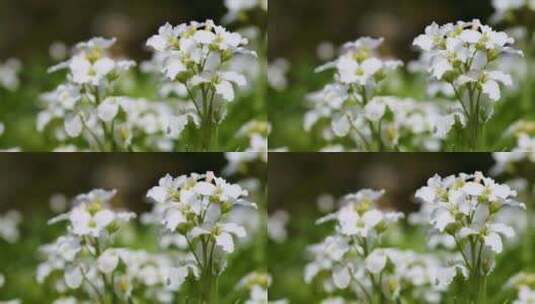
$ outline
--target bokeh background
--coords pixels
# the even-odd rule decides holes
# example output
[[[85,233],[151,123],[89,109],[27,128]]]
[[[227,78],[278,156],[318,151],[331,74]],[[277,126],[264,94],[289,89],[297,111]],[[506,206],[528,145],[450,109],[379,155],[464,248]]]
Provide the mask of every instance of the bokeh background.
[[[219,175],[227,162],[222,154],[216,153],[197,154],[193,153],[144,153],[139,155],[128,153],[64,153],[57,155],[50,153],[5,153],[0,156],[0,170],[5,173],[0,178],[0,210],[4,211],[14,208],[23,212],[25,216],[36,216],[49,210],[49,199],[53,194],[60,193],[70,198],[80,193],[86,193],[95,188],[110,189],[116,189],[118,192],[114,203],[121,207],[129,209],[139,213],[150,210],[151,206],[144,198],[148,189],[157,184],[160,177],[169,174],[174,176],[196,172],[201,173],[212,170]]]
[[[22,59],[38,56],[47,56],[48,48],[53,42],[58,41],[71,45],[94,36],[117,37],[118,43],[117,51],[136,59],[151,57],[149,52],[144,52],[143,46],[146,39],[155,33],[160,25],[166,22],[174,24],[196,20],[200,21],[210,18],[216,21],[224,15],[226,11],[222,1],[159,0],[155,1],[137,0],[96,0],[92,1],[78,0],[20,0],[5,0],[0,2],[0,58],[11,56],[16,56]]]
[[[389,207],[406,212],[417,210],[418,206],[413,197],[416,190],[426,184],[428,178],[436,174],[445,176],[461,172],[470,173],[480,171],[487,174],[494,162],[491,154],[485,153],[290,153],[271,153],[268,171],[269,197],[269,210],[272,212],[279,209],[286,209],[295,214],[316,213],[316,199],[323,194],[330,194],[337,198],[349,193],[354,193],[363,188],[380,189],[386,189],[386,194],[384,202]]]
[[[353,0],[312,1],[302,0],[271,0],[270,5],[268,31],[270,35],[269,55],[272,59],[282,57],[291,59],[296,58],[309,58],[314,56],[316,48],[322,41],[329,41],[339,45],[345,42],[354,40],[361,36],[384,37],[386,42],[385,47],[385,52],[402,59],[415,58],[415,53],[411,51],[411,43],[414,38],[423,31],[424,27],[432,22],[443,23],[476,18],[486,20],[493,12],[490,1],[484,0],[471,1],[461,0],[446,0],[442,1],[422,0],[377,0],[373,1]]]

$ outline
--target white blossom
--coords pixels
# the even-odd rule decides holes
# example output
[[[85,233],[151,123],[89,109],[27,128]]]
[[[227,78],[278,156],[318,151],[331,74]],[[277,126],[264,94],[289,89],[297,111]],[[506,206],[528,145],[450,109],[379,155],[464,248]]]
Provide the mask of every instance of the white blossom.
[[[22,66],[21,62],[18,59],[12,58],[3,63],[0,61],[0,87],[10,91],[16,91],[20,85],[20,81],[19,76]]]

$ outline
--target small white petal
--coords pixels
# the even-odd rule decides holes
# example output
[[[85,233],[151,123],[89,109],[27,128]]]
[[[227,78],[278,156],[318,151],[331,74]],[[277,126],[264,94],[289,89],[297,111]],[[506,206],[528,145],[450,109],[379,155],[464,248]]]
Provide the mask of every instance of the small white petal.
[[[350,123],[347,117],[343,115],[340,116],[332,120],[332,128],[335,134],[340,137],[344,137],[345,136],[349,133],[350,129]]]
[[[494,101],[498,101],[501,97],[501,93],[500,88],[497,82],[493,80],[488,80],[482,85],[483,91],[483,93],[487,95],[490,99]]]
[[[496,253],[501,253],[503,249],[503,246],[501,238],[498,233],[490,232],[492,233],[490,233],[484,237],[484,242],[486,246]]]
[[[387,259],[385,252],[382,250],[374,250],[366,259],[365,261],[366,269],[370,272],[374,274],[378,274],[383,271],[386,265]]]
[[[118,113],[119,109],[119,105],[115,100],[109,99],[107,99],[104,101],[98,106],[97,111],[99,118],[105,122],[110,122],[115,118]]]
[[[108,274],[112,273],[116,268],[118,266],[119,260],[117,253],[111,250],[106,250],[97,260],[97,266],[99,270],[103,273]]]
[[[82,130],[82,123],[81,119],[79,115],[73,115],[65,120],[64,125],[66,133],[71,137],[77,137],[81,134]]]
[[[350,270],[346,267],[336,267],[333,271],[332,276],[334,283],[338,288],[343,289],[347,288],[349,285],[351,277],[349,271]]]
[[[83,279],[83,276],[81,270],[78,266],[71,266],[67,268],[66,269],[64,275],[64,279],[67,286],[72,289],[76,289],[80,287],[82,283]]]
[[[221,95],[222,98],[227,101],[231,101],[234,100],[235,95],[233,86],[232,86],[231,82],[227,81],[222,81],[215,85],[217,94]]]
[[[221,247],[224,251],[228,253],[232,253],[234,250],[234,242],[231,234],[224,232],[222,233],[216,237],[216,244]]]

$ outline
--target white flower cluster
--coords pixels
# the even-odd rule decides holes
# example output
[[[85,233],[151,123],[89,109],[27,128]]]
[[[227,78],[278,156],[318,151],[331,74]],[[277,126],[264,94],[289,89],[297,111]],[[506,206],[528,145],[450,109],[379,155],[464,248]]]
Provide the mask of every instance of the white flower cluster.
[[[86,42],[82,42],[76,45],[76,51],[72,58],[68,60],[50,68],[48,72],[55,72],[64,69],[68,69],[68,81],[81,86],[98,87],[106,85],[111,81],[117,78],[119,74],[130,69],[135,66],[135,62],[128,60],[115,60],[108,57],[108,50],[115,44],[116,40],[97,37]]]
[[[14,91],[18,89],[20,84],[19,75],[22,66],[20,60],[12,58],[3,63],[0,63],[0,86],[10,91]]]
[[[383,97],[375,96],[376,87],[385,79],[387,72],[394,70],[401,66],[402,62],[394,60],[383,60],[378,58],[378,49],[384,40],[365,37],[345,45],[342,49],[342,55],[336,60],[318,68],[317,72],[332,68],[336,69],[335,82],[327,85],[320,91],[311,94],[307,97],[311,110],[305,114],[304,123],[305,130],[309,131],[323,120],[329,120],[329,126],[321,130],[323,139],[333,147],[332,143],[336,138],[349,139],[356,144],[356,149],[362,151],[387,150],[427,150],[435,151],[441,148],[441,141],[454,123],[439,105],[392,97]]]
[[[517,293],[517,299],[511,303],[515,304],[529,304],[535,302],[535,275],[532,273],[528,273],[522,272],[515,275],[508,280],[506,287],[514,289]]]
[[[124,301],[129,301],[133,295],[133,291],[138,285],[153,291],[155,295],[168,298],[172,296],[172,292],[177,290],[185,279],[189,272],[194,270],[193,265],[184,265],[178,268],[174,262],[167,257],[113,247],[114,237],[120,229],[124,225],[135,217],[134,213],[123,211],[113,211],[110,207],[110,202],[117,192],[97,189],[85,194],[78,195],[72,202],[73,209],[50,220],[50,224],[67,221],[67,233],[57,238],[53,243],[44,245],[39,250],[45,260],[38,266],[36,275],[38,283],[44,283],[47,278],[58,278],[54,273],[62,274],[54,285],[60,294],[70,294],[70,289],[83,291],[87,297],[98,302],[105,301],[110,297]]]
[[[437,175],[429,179],[426,186],[419,189],[416,193],[416,198],[425,204],[429,209],[430,222],[433,227],[433,231],[454,241],[458,252],[463,256],[464,264],[458,266],[466,277],[487,276],[494,268],[494,255],[503,252],[503,244],[502,237],[512,238],[516,233],[511,227],[497,221],[496,218],[499,213],[507,208],[525,208],[524,205],[514,200],[517,193],[508,186],[496,183],[493,179],[486,177],[480,172],[472,174],[464,174],[454,175],[443,178]]]
[[[237,285],[237,289],[242,290],[248,291],[250,297],[243,303],[248,304],[286,304],[289,302],[286,300],[282,300],[272,301],[268,300],[268,290],[272,283],[272,277],[268,273],[262,272],[252,272],[243,277]]]
[[[22,220],[22,215],[17,211],[13,210],[9,211],[2,215],[0,215],[0,239],[2,239],[9,243],[14,243],[19,240],[20,236],[19,226]]]
[[[318,223],[334,220],[336,224],[336,232],[325,239],[320,243],[309,247],[308,252],[312,261],[305,267],[305,280],[308,284],[322,273],[329,274],[322,283],[326,292],[332,294],[338,289],[350,289],[359,296],[359,300],[372,303],[378,294],[383,299],[397,300],[403,293],[410,292],[412,297],[423,300],[428,303],[440,303],[441,295],[453,279],[456,273],[455,268],[444,266],[437,257],[413,252],[381,247],[381,238],[387,229],[404,216],[398,212],[385,212],[377,209],[376,204],[385,192],[366,189],[346,196],[342,200],[342,207],[336,212],[319,219]]]
[[[377,39],[366,37],[347,43],[342,47],[342,54],[335,60],[317,68],[316,71],[321,72],[332,68],[336,69],[335,81],[342,85],[349,86],[347,90],[351,89],[355,91],[350,93],[355,94],[357,101],[363,101],[369,97],[373,90],[385,77],[387,72],[394,70],[403,65],[402,61],[392,60],[383,60],[378,57],[378,49],[383,42],[383,39]]]
[[[127,60],[115,60],[109,57],[109,49],[115,44],[115,39],[94,38],[86,42],[79,43],[72,58],[49,69],[50,72],[67,69],[67,81],[51,92],[46,93],[41,96],[44,110],[39,113],[37,119],[37,129],[41,132],[54,121],[61,121],[60,125],[54,129],[55,138],[61,142],[82,136],[90,146],[99,151],[129,151],[133,150],[137,141],[142,141],[147,137],[154,141],[160,141],[155,137],[160,137],[164,141],[171,141],[177,139],[188,121],[188,113],[180,113],[165,104],[119,96],[112,96],[114,82],[118,79],[121,74],[135,66],[135,62]],[[147,145],[136,144],[144,148]]]
[[[205,87],[221,97],[226,101],[232,101],[235,96],[233,84],[242,86],[246,84],[246,80],[244,76],[232,71],[225,71],[222,66],[230,60],[237,54],[254,54],[244,48],[248,41],[239,34],[230,32],[220,26],[215,25],[210,19],[203,23],[193,22],[172,27],[169,23],[159,28],[158,34],[153,36],[146,42],[162,58],[160,70],[170,81],[177,81],[185,86],[189,91],[198,86]]]
[[[505,54],[522,55],[522,52],[511,47],[514,42],[513,38],[509,37],[505,32],[496,32],[491,27],[484,25],[477,19],[470,22],[459,21],[455,24],[451,23],[440,26],[434,23],[425,29],[425,33],[419,36],[414,40],[413,45],[417,46],[424,54],[428,61],[428,71],[434,80],[450,84],[454,89],[456,97],[460,103],[462,114],[459,119],[462,124],[486,122],[491,116],[493,109],[492,103],[487,101],[497,101],[501,99],[501,92],[500,85],[512,86],[513,82],[511,76],[498,69],[493,69],[493,64]]]
[[[308,99],[313,109],[305,114],[305,130],[309,131],[325,119],[332,119],[331,123],[323,132],[323,139],[330,143],[338,136],[349,136],[360,146],[360,150],[371,150],[375,139],[379,138],[384,148],[392,150],[413,150],[438,151],[442,146],[442,141],[453,122],[441,107],[435,103],[415,101],[411,99],[405,99],[389,96],[380,96],[372,98],[365,106],[341,109],[346,101],[347,95],[336,95],[341,93],[339,86],[327,86],[322,91],[309,95]]]
[[[174,26],[168,23],[160,27],[157,34],[148,39],[147,44],[155,52],[154,57],[155,69],[159,70],[166,80],[164,84],[168,86],[172,85],[174,92],[184,95],[194,106],[198,122],[196,125],[201,129],[203,141],[201,145],[201,149],[208,149],[213,145],[214,137],[218,134],[213,130],[222,122],[226,115],[226,103],[234,100],[236,96],[234,86],[246,86],[248,80],[244,75],[234,70],[230,63],[237,55],[248,55],[256,57],[256,53],[245,49],[244,46],[248,44],[248,40],[237,33],[229,32],[224,28],[215,24],[211,19],[201,23],[197,22],[186,23]]]
[[[160,223],[166,231],[184,236],[187,241],[190,250],[195,256],[199,268],[203,271],[215,271],[218,275],[224,268],[225,259],[215,260],[225,254],[232,253],[235,248],[234,237],[245,237],[247,232],[243,227],[235,223],[226,221],[230,212],[237,206],[248,206],[256,208],[255,204],[247,202],[244,198],[248,195],[247,191],[242,189],[239,185],[227,183],[224,179],[217,177],[210,171],[205,174],[197,174],[185,175],[174,178],[168,175],[160,179],[159,184],[148,191],[147,196],[153,200],[159,206],[161,216]]]

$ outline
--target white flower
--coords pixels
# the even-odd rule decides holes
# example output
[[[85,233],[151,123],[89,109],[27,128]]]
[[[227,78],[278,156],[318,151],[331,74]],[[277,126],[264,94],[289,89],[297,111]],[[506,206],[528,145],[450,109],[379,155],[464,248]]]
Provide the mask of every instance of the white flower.
[[[82,285],[83,277],[82,271],[80,267],[81,266],[70,266],[65,269],[64,279],[67,286],[72,289],[76,289],[80,287]]]
[[[464,256],[468,255],[468,259],[464,261],[463,269],[471,269],[466,277],[473,275],[473,270],[476,266],[481,268],[476,270],[487,275],[492,269],[493,262],[491,254],[500,254],[503,250],[502,236],[510,239],[516,234],[512,228],[502,223],[497,222],[496,215],[506,208],[525,208],[525,206],[513,199],[518,194],[506,185],[497,184],[493,179],[486,177],[479,171],[472,174],[462,174],[449,176],[445,178],[436,175],[428,180],[427,185],[421,188],[416,192],[416,197],[425,205],[423,220],[427,219],[433,227],[436,235],[448,237],[455,242],[457,248]],[[473,265],[472,259],[486,259],[485,265]],[[480,248],[479,252],[467,249],[469,242]]]
[[[167,278],[168,285],[172,290],[176,290],[180,288],[185,281],[189,273],[189,271],[187,267],[174,267],[169,270]]]
[[[98,257],[97,262],[97,266],[99,270],[100,271],[105,274],[109,274],[113,272],[116,268],[118,265],[119,261],[119,257],[117,253],[112,249],[109,249],[105,251]]]
[[[75,198],[75,202],[76,206],[69,212],[58,216],[49,221],[50,224],[65,220],[69,221],[69,227],[76,236],[91,236],[97,238],[115,231],[106,230],[117,223],[125,223],[135,217],[135,214],[130,212],[115,212],[105,207],[110,199],[115,195],[116,191],[108,191],[97,189],[85,194],[81,194]]]
[[[215,238],[216,244],[222,248],[226,252],[231,254],[234,250],[234,241],[232,236],[234,235],[238,237],[242,238],[246,236],[246,232],[244,228],[236,224],[232,223],[226,223],[216,228],[215,234]]]
[[[346,205],[337,212],[326,216],[316,222],[321,223],[331,220],[336,220],[338,225],[337,227],[341,234],[351,236],[357,236],[365,239],[382,233],[387,226],[394,223],[403,217],[402,213],[394,212],[383,212],[374,208],[376,201],[383,195],[384,191],[376,191],[365,189],[357,193],[348,195],[344,197]]]
[[[528,304],[535,303],[535,290],[533,290],[528,287],[522,287],[519,291],[518,295],[518,299],[513,302],[513,304]]]
[[[378,274],[383,271],[386,265],[387,260],[387,256],[383,250],[375,250],[366,258],[365,262],[366,268],[370,273],[374,274]]]
[[[237,223],[233,222],[232,218],[228,216],[235,207],[242,206],[256,208],[256,205],[248,202],[244,199],[249,193],[236,184],[230,184],[223,179],[215,176],[212,171],[205,174],[195,174],[185,175],[174,178],[168,175],[160,179],[159,184],[148,191],[147,196],[156,203],[152,213],[150,221],[162,225],[165,229],[166,234],[178,235],[184,237],[189,250],[196,256],[196,250],[210,250],[218,249],[215,254],[220,258],[224,258],[224,254],[234,253],[236,245],[233,237],[244,238],[247,234],[245,228]],[[207,261],[197,260],[198,267],[205,269]],[[200,248],[196,249],[195,244],[204,243]]]
[[[88,84],[86,85],[98,86],[109,80],[108,76],[115,72],[115,74],[126,71],[135,66],[135,62],[131,61],[123,60],[116,61],[106,56],[107,50],[115,43],[115,39],[94,38],[86,42],[82,42],[77,45],[77,53],[69,60],[59,64],[49,69],[50,73],[62,69],[67,68],[69,71],[69,77],[73,83],[80,85]]]
[[[239,74],[235,72],[224,72],[219,75],[214,83],[215,85],[216,93],[220,95],[226,101],[233,101],[235,97],[235,93],[234,91],[233,84],[240,86],[245,86],[247,82],[244,76]]]
[[[344,289],[348,287],[351,280],[351,276],[350,271],[347,267],[342,266],[338,266],[333,269],[333,280],[335,285],[340,289]]]
[[[343,46],[345,50],[343,55],[339,57],[336,61],[325,64],[317,69],[318,72],[331,68],[336,68],[337,72],[336,78],[343,84],[355,84],[361,86],[374,86],[381,80],[385,72],[398,68],[402,63],[398,61],[384,61],[375,57],[375,52],[382,42],[382,39],[374,39],[365,37],[353,42],[347,43]]]
[[[497,60],[508,54],[522,55],[521,51],[514,50],[511,46],[515,40],[503,32],[496,32],[491,27],[484,25],[477,19],[470,22],[449,23],[441,26],[435,23],[427,27],[424,34],[419,35],[412,44],[422,51],[422,63],[428,66],[428,71],[434,80],[433,85],[448,84],[453,87],[456,97],[463,106],[464,115],[468,121],[471,116],[482,115],[485,122],[489,119],[492,112],[492,105],[485,102],[485,97],[495,102],[501,99],[501,90],[500,85],[512,86],[513,82],[511,76],[502,71],[495,68]],[[465,105],[475,102],[473,98],[477,98],[477,102],[482,108],[473,109]],[[465,95],[465,92],[474,88],[478,93],[475,97]],[[475,110],[480,112],[476,114],[471,112]]]
[[[14,243],[18,241],[20,237],[19,226],[22,220],[22,215],[17,211],[11,210],[0,216],[0,238],[10,243]]]
[[[287,60],[282,58],[278,58],[272,62],[268,65],[267,70],[268,83],[270,87],[278,91],[282,91],[287,88],[288,84],[287,74],[290,68],[290,64]]]
[[[12,58],[3,63],[0,62],[0,86],[10,91],[14,91],[17,90],[20,84],[19,75],[22,66],[20,60]]]
[[[275,242],[282,243],[286,241],[288,232],[286,227],[288,223],[289,219],[289,213],[283,210],[278,210],[271,215],[268,219],[267,228],[268,237]]]
[[[119,101],[115,98],[107,98],[98,106],[97,111],[98,115],[100,119],[106,122],[111,122],[115,118],[119,111]]]

